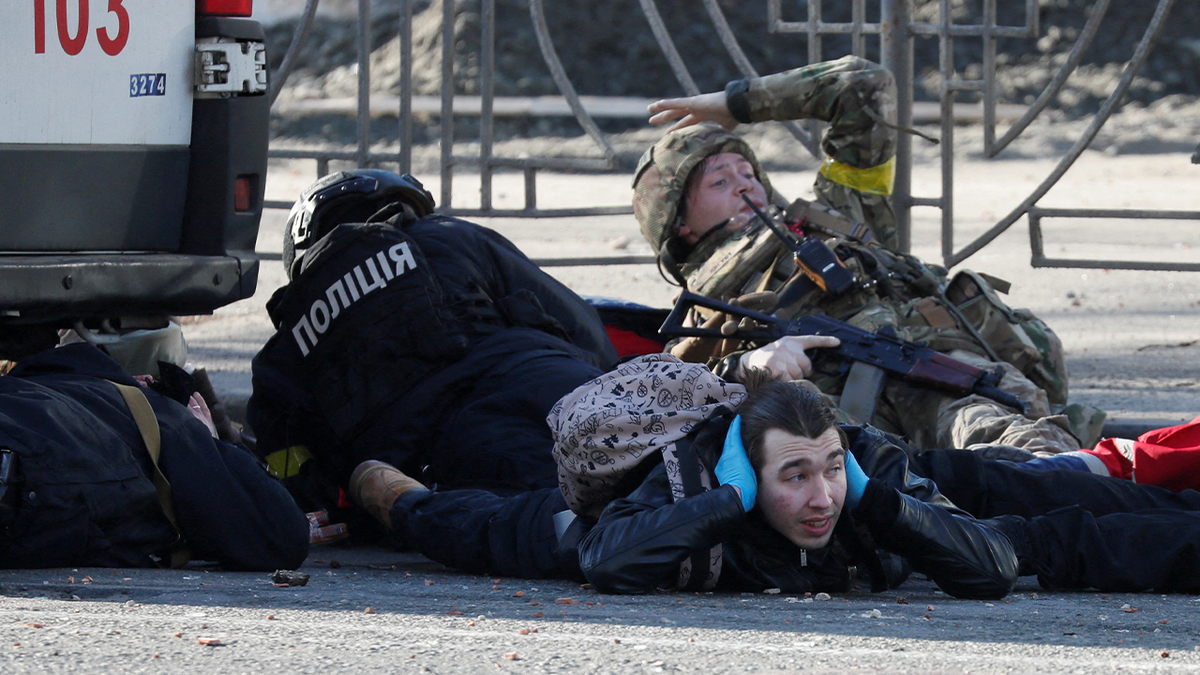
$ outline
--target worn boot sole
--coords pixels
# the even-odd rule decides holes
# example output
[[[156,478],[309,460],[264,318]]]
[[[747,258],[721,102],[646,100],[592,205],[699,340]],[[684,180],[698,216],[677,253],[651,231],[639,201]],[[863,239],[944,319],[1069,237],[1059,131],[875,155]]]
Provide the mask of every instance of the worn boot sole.
[[[424,485],[406,475],[391,465],[378,460],[368,460],[356,467],[349,480],[350,499],[390,530],[391,526],[390,509],[397,499],[406,492],[413,489],[426,489]]]

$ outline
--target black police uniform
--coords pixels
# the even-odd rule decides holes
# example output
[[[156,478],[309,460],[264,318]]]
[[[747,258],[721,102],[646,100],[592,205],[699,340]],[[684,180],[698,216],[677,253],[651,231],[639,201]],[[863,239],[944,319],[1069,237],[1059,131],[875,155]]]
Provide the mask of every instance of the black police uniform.
[[[594,310],[583,300],[541,270],[498,233],[468,222],[438,215],[407,221],[399,215],[392,223],[339,225],[308,249],[292,282],[272,296],[267,308],[277,331],[253,361],[253,392],[247,413],[262,456],[298,445],[315,455],[305,473],[319,472],[343,487],[355,466],[367,459],[383,460],[438,490],[471,487],[506,496],[558,485],[545,416],[559,398],[615,362],[615,353]],[[296,494],[306,490],[297,479],[290,480]]]

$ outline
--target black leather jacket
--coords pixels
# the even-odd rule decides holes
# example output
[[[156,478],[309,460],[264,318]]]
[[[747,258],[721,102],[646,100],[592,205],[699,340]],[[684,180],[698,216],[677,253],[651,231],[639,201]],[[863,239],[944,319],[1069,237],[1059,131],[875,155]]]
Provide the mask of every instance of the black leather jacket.
[[[1003,534],[976,520],[943,497],[931,481],[909,474],[907,453],[873,428],[845,427],[851,450],[870,479],[860,504],[851,512],[843,512],[830,545],[820,550],[803,551],[766,525],[758,508],[746,515],[734,487],[724,486],[674,503],[664,467],[660,463],[632,493],[611,503],[579,545],[580,566],[597,591],[613,593],[638,593],[672,587],[682,560],[722,542],[723,560],[717,588],[749,590],[776,588],[789,593],[847,590],[857,568],[866,566],[876,591],[899,585],[907,574],[884,555],[882,560],[874,556],[876,547],[902,557],[912,569],[933,579],[947,593],[956,597],[992,599],[1005,596],[1016,583],[1018,566],[1013,547]],[[854,536],[865,526],[874,545]],[[728,419],[710,422],[726,427]]]

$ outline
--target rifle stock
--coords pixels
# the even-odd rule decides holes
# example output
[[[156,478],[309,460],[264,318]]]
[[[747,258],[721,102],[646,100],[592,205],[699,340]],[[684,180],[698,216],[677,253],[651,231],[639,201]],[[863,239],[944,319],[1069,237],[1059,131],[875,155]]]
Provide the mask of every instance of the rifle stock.
[[[837,337],[841,343],[838,347],[819,349],[813,356],[814,365],[822,372],[836,374],[848,370],[850,363],[857,361],[878,367],[891,375],[919,386],[935,389],[956,395],[978,394],[1026,413],[1029,404],[998,388],[1004,369],[985,370],[938,352],[926,346],[883,333],[874,333],[823,315],[806,315],[790,321],[705,297],[684,290],[659,331],[665,337],[701,337],[724,338],[734,337],[753,342],[768,342],[790,335],[821,335]],[[693,307],[703,307],[757,323],[756,327],[748,328],[739,323],[735,329],[690,327],[683,324],[686,315]],[[833,370],[822,367],[833,364]]]

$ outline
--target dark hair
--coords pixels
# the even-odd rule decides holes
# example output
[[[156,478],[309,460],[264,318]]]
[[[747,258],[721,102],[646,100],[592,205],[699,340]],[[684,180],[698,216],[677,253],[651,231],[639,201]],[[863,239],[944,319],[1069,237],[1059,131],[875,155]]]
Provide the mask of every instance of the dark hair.
[[[696,186],[707,172],[716,154],[705,157],[692,168],[684,182],[677,209],[675,221],[675,227],[676,231],[671,234],[672,237],[677,236],[679,228],[687,217],[688,211],[688,202],[691,195]]]
[[[747,387],[748,397],[740,409],[742,420],[741,436],[750,462],[756,472],[762,468],[765,434],[771,429],[777,429],[799,437],[815,439],[831,428],[835,428],[844,447],[847,441],[843,432],[836,424],[834,413],[816,391],[804,382],[782,381],[775,378],[769,370],[751,369],[739,379]]]

